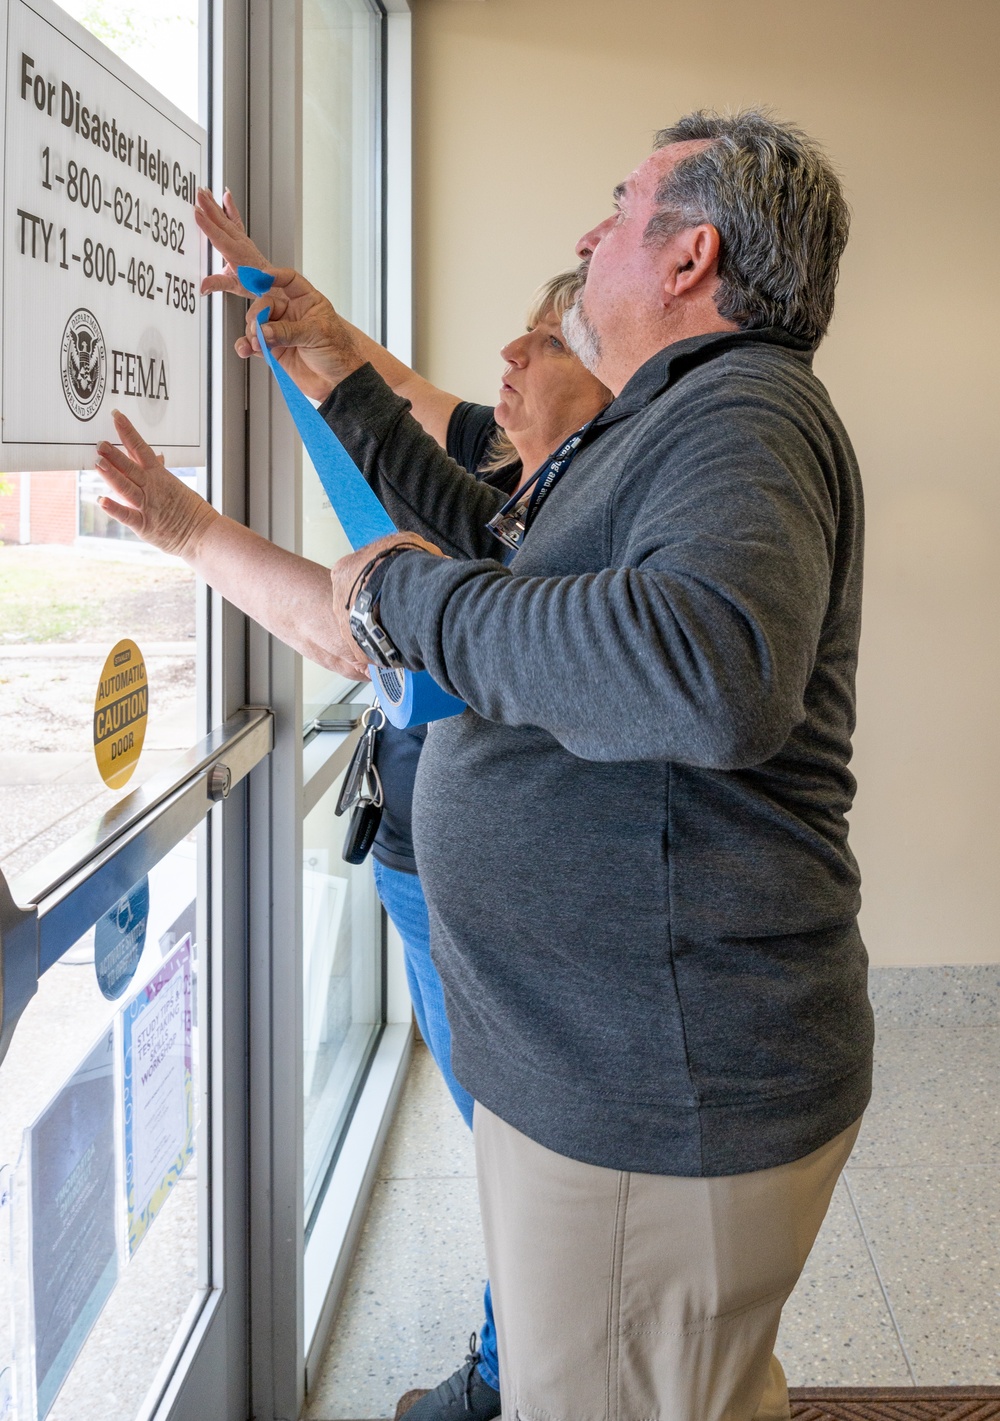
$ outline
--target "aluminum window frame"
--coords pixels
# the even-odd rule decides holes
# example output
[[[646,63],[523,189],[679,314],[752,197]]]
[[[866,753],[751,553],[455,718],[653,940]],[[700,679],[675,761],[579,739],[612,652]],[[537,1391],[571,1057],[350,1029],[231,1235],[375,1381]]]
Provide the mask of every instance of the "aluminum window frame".
[[[413,1035],[398,939],[383,954],[383,1025],[306,1243],[303,1203],[302,998],[302,825],[306,810],[345,765],[357,735],[322,734],[303,753],[301,676],[296,655],[251,625],[248,635],[248,695],[275,710],[275,747],[266,771],[249,788],[250,930],[250,1175],[251,1409],[255,1417],[299,1417],[304,1406],[307,1382],[325,1345],[366,1209],[382,1144],[405,1074]],[[302,135],[301,0],[249,0],[248,227],[260,247],[278,264],[298,266]],[[410,359],[412,330],[410,206],[410,12],[405,0],[368,1],[383,17],[382,90],[382,337],[401,358]],[[299,551],[301,534],[301,459],[297,436],[279,391],[260,361],[248,367],[248,526],[292,551]],[[280,493],[270,473],[283,469]]]

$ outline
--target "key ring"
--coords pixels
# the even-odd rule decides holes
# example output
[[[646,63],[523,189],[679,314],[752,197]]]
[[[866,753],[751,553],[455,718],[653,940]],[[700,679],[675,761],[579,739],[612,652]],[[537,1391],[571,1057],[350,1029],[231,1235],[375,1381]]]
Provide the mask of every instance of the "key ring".
[[[377,701],[368,706],[361,716],[361,724],[363,733],[367,732],[376,733],[382,730],[387,722],[386,716],[381,706]],[[381,722],[372,728],[371,724],[371,718],[373,713],[377,713],[381,718]]]
[[[381,808],[384,802],[383,788],[378,770],[372,759],[373,751],[369,751],[368,765],[362,776],[357,799],[358,804]],[[387,719],[379,703],[374,701],[363,713],[361,718],[362,738],[369,736],[374,743],[374,736],[387,724]],[[375,714],[381,718],[378,724],[371,723]],[[374,781],[375,793],[370,789]]]

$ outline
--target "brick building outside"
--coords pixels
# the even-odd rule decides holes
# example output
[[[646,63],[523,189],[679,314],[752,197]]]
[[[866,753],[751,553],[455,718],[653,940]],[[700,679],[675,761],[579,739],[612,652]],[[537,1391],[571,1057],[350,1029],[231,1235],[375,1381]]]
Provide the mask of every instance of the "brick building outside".
[[[79,476],[76,470],[0,474],[0,542],[10,544],[24,543],[73,545],[79,533]]]

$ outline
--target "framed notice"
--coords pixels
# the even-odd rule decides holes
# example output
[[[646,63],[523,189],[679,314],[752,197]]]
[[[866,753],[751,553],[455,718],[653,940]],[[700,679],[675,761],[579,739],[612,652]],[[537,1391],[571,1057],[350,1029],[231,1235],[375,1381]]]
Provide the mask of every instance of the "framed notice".
[[[0,322],[0,467],[19,470],[93,467],[95,443],[115,436],[110,412],[120,408],[173,466],[199,466],[205,462],[205,304],[199,293],[203,246],[191,213],[197,186],[203,181],[206,134],[50,0],[0,0],[0,55],[4,85],[0,121],[3,158],[2,299]]]
[[[124,1010],[122,1043],[124,1067],[124,1139],[128,1253],[132,1257],[168,1197],[173,1186],[194,1155],[194,1101],[192,1057],[192,937],[188,933],[141,992]]]

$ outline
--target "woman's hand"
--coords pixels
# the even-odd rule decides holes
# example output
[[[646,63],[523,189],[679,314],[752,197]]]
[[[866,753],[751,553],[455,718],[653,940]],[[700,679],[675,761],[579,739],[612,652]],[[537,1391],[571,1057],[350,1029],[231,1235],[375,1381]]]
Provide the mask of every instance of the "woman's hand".
[[[272,317],[262,328],[268,347],[299,388],[313,400],[323,401],[340,381],[366,361],[331,303],[294,269],[273,267],[246,233],[240,213],[227,189],[221,206],[206,188],[198,189],[194,216],[199,227],[226,262],[224,272],[205,277],[200,290],[205,294],[220,291],[248,298],[253,296],[239,282],[237,268],[241,265],[255,266],[274,277],[272,289],[266,296],[254,298],[247,312],[247,334],[235,342],[236,353],[242,358],[261,354],[256,332],[256,319],[259,312],[269,309]]]
[[[224,292],[250,299],[253,294],[245,289],[239,281],[237,270],[238,265],[254,266],[268,273],[275,271],[264,255],[248,236],[240,213],[230,192],[226,188],[221,206],[207,188],[199,188],[196,197],[194,211],[196,223],[226,263],[223,272],[210,275],[204,278],[201,285],[201,294]]]
[[[165,467],[161,456],[156,455],[123,414],[114,410],[113,417],[123,450],[108,442],[99,444],[96,466],[119,501],[103,496],[98,501],[105,512],[157,548],[190,561],[196,554],[205,532],[220,516],[209,504]]]

